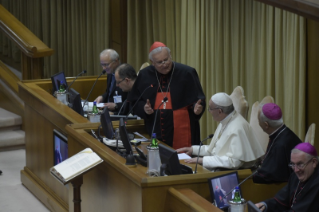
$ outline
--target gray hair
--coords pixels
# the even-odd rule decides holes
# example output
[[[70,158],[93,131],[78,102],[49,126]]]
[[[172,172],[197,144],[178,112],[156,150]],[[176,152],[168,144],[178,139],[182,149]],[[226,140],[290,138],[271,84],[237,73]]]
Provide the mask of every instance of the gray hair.
[[[103,50],[100,54],[100,58],[102,56],[108,55],[106,54],[110,54],[110,59],[113,61],[117,60],[118,58],[119,60],[119,55],[115,50],[111,49],[107,49]]]
[[[318,156],[314,156],[302,151],[298,149],[293,149],[292,148],[291,153],[300,153],[301,152],[305,154],[308,161],[309,160],[312,158],[316,158],[317,162],[319,161],[319,157]]]
[[[266,117],[263,112],[261,108],[260,118],[261,122],[266,122],[268,123],[270,127],[274,128],[278,128],[279,127],[283,124],[283,121],[282,116],[280,119],[276,120],[272,120]]]
[[[171,50],[167,47],[160,47],[156,48],[149,53],[149,58],[152,62],[153,60],[153,55],[162,51],[162,49],[167,49],[167,50],[170,55]]]
[[[129,78],[127,79],[135,80],[137,77],[136,71],[135,70],[131,65],[124,63],[122,64],[116,68],[115,72],[118,72],[119,77],[122,79]]]
[[[234,107],[233,104],[232,104],[228,106],[222,106],[218,105],[214,102],[216,106],[216,108],[218,108],[222,110],[223,112],[224,113],[228,115],[229,114],[233,112],[234,111]]]

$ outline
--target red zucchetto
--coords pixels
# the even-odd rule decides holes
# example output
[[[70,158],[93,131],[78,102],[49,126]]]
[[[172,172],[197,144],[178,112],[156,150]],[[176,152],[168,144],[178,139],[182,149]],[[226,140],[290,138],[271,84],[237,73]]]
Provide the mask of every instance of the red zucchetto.
[[[155,48],[162,47],[166,47],[166,45],[165,44],[161,42],[155,41],[150,48],[149,52],[153,51]]]
[[[262,111],[263,113],[268,119],[273,120],[280,120],[278,119],[282,118],[282,112],[280,107],[274,103],[268,103],[264,105],[263,104]]]

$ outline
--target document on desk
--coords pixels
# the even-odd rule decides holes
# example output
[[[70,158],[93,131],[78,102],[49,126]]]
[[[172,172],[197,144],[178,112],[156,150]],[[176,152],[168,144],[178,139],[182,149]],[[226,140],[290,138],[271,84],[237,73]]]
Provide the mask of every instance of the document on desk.
[[[191,159],[191,157],[185,153],[182,153],[178,154],[178,156],[179,160],[190,159]]]

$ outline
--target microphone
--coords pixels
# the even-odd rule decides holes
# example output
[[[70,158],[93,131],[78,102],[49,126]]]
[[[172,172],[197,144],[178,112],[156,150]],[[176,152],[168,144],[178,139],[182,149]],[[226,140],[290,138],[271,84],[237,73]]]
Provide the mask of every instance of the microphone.
[[[126,104],[127,102],[127,98],[123,103],[118,113],[119,116],[123,108]]]
[[[153,128],[151,134],[152,137],[154,130],[156,122],[157,116],[158,111],[161,105],[167,101],[169,99],[166,97],[165,96],[162,102],[161,102],[156,111],[154,121]]]
[[[197,172],[197,168],[199,157],[200,149],[202,145],[202,142],[206,141],[206,140],[211,138],[215,135],[214,134],[210,134],[208,137],[201,141],[200,142],[200,146],[198,152],[196,164],[194,174],[198,173]]]
[[[154,87],[152,83],[150,86],[146,87],[142,93],[138,98],[134,105],[133,105],[129,111],[129,112],[125,118],[126,121],[127,119],[127,118],[129,115],[133,110],[136,105],[142,96],[145,92],[147,90],[151,87]]]
[[[237,185],[232,189],[225,195],[224,195],[223,199],[226,198],[238,185],[238,187],[251,177],[255,175],[259,170],[259,168],[256,168],[258,169],[249,176],[242,181],[242,182]]]
[[[101,74],[98,76],[93,85],[87,97],[83,103],[82,109],[83,108],[86,102],[87,102],[90,95],[92,91],[95,86],[95,84],[96,84],[98,79],[104,74],[107,72],[104,70],[103,70]]]
[[[69,85],[67,90],[69,91],[70,88],[75,81],[80,75],[85,74],[86,74],[86,72],[88,71],[84,70],[79,74],[78,74],[74,80],[72,81],[70,85]]]

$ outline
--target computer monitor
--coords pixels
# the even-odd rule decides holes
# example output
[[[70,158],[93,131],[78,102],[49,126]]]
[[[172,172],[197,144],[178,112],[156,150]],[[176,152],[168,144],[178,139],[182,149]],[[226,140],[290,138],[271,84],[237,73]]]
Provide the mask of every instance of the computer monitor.
[[[103,110],[102,114],[101,112],[100,120],[102,127],[103,132],[105,137],[109,139],[113,139],[114,133],[114,131],[110,115],[108,110],[106,106]]]
[[[161,172],[164,171],[166,175],[177,175],[182,174],[182,168],[180,164],[177,152],[173,149],[162,144],[158,144],[159,148],[160,157],[162,165],[161,168]]]
[[[122,141],[123,145],[124,146],[126,155],[128,155],[132,153],[133,155],[133,152],[129,137],[126,129],[125,123],[123,118],[121,118],[119,122],[119,129],[120,137]]]
[[[51,75],[52,87],[52,93],[55,93],[53,92],[58,91],[62,80],[66,90],[67,88],[67,84],[64,72],[62,72],[64,71],[60,72],[52,76]]]
[[[209,185],[212,202],[215,206],[223,210],[227,209],[229,206],[228,202],[232,199],[233,199],[234,191],[230,192],[233,189],[239,184],[239,180],[237,172],[232,172],[225,174],[221,175],[208,179],[208,185]],[[241,191],[239,186],[240,195]],[[227,194],[229,194],[225,197],[223,197]]]
[[[69,92],[69,107],[70,107],[75,111],[81,115],[83,116],[84,114],[81,102],[81,97],[79,93],[75,90],[72,87]]]
[[[54,129],[53,132],[53,144],[54,144],[53,148],[54,154],[53,152],[54,158],[54,166],[62,162],[68,158],[68,143],[67,139],[63,134],[58,131]]]

